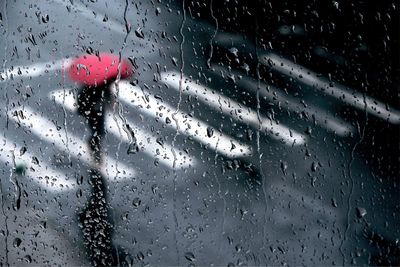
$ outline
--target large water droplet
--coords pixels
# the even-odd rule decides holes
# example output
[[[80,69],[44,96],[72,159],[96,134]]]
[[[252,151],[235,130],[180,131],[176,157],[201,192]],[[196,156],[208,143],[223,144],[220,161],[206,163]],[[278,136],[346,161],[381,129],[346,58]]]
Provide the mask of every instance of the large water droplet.
[[[141,204],[141,199],[137,197],[133,199],[132,204],[135,208],[138,208]]]
[[[367,213],[366,209],[361,207],[357,207],[357,216],[360,218],[364,217]]]
[[[19,247],[21,245],[22,241],[20,238],[15,238],[13,242],[13,246],[15,247]]]
[[[280,165],[280,167],[284,175],[286,175],[286,171],[288,167],[288,166],[287,162],[282,161]]]
[[[43,16],[42,14],[41,19],[43,23],[47,23],[49,20],[49,15],[47,14],[44,15]]]
[[[192,262],[196,261],[194,254],[191,252],[186,252],[184,256],[185,256],[185,257],[188,261]]]
[[[174,66],[178,66],[178,62],[177,58],[173,57],[171,57],[171,60],[174,65]]]
[[[208,137],[212,137],[214,132],[213,128],[211,127],[207,127],[207,135]]]
[[[21,148],[20,151],[20,156],[24,155],[27,150],[27,149],[25,146]]]
[[[139,38],[144,39],[144,34],[141,28],[139,26],[135,31],[135,35]]]
[[[336,199],[334,198],[331,199],[331,204],[333,207],[337,207],[338,206],[337,203]]]

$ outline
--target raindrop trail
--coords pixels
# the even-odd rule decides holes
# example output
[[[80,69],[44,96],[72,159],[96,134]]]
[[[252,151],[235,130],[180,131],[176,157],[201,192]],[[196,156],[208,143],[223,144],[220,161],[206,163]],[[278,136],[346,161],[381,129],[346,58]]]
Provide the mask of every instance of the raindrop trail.
[[[117,100],[116,100],[118,108],[117,113],[119,118],[123,121],[122,126],[123,129],[127,135],[129,140],[129,143],[132,143],[132,139],[130,136],[129,131],[127,128],[126,123],[126,119],[123,115],[123,108],[119,101]],[[114,179],[116,180],[118,177],[118,170],[119,154],[120,148],[123,141],[120,137],[118,144],[116,152],[116,163],[115,167],[116,169],[116,173]],[[117,126],[118,132],[120,136],[122,136],[120,126],[119,126],[117,117],[115,114],[115,108],[114,106],[113,117],[114,121]],[[119,87],[117,83],[115,83],[116,91],[117,98],[118,100],[119,88]],[[120,74],[121,73],[117,74],[120,75]]]
[[[64,120],[63,125],[64,123],[64,129],[66,140],[65,142],[68,155],[68,161],[71,165],[72,166],[70,149],[69,148],[69,141],[67,127],[67,115],[66,110],[64,105],[62,105]],[[63,103],[65,103],[65,69],[64,69],[67,64],[65,64],[64,59],[61,64],[62,65],[61,72],[62,79],[63,97]],[[64,58],[63,53],[62,54],[63,49],[60,49],[61,53],[61,58]]]
[[[123,110],[122,106],[118,100],[119,92],[118,82],[119,82],[121,75],[121,69],[122,53],[126,45],[127,39],[129,35],[131,27],[128,22],[127,19],[127,13],[129,2],[128,0],[125,0],[124,14],[123,15],[125,26],[126,31],[126,35],[124,36],[123,43],[119,52],[118,72],[116,82],[114,83],[116,86],[116,104],[118,108],[118,117],[124,122],[122,126],[122,127],[128,136],[130,136],[126,124],[126,120],[123,115]],[[116,154],[116,163],[115,167],[116,169],[116,173],[114,179],[117,180],[118,176],[118,171],[119,153],[122,142],[122,139],[120,139],[117,149]],[[115,105],[113,108],[113,117],[118,126],[118,130],[120,133],[120,129],[115,114]],[[119,253],[117,247],[117,254]],[[131,144],[132,140],[130,140]]]
[[[10,266],[9,261],[8,255],[9,251],[8,246],[8,238],[9,234],[8,223],[8,217],[5,212],[4,207],[4,196],[2,188],[2,183],[0,183],[1,197],[2,202],[1,204],[2,212],[5,217],[5,228],[6,232],[5,239],[5,248],[6,252],[5,256],[6,262],[6,266]],[[6,0],[4,2],[3,10],[4,14],[4,19],[6,26],[5,43],[4,50],[4,54],[3,69],[6,69],[5,68],[7,61],[8,39],[9,33],[9,28],[7,15],[8,1]],[[6,127],[8,130],[9,121],[8,108],[9,104],[9,100],[7,92],[7,90],[4,90],[4,94],[6,101]],[[7,88],[8,82],[7,71],[6,73],[6,81],[5,88]],[[10,176],[10,180],[12,175],[12,171],[11,169]],[[5,138],[5,134],[4,132],[4,136]]]
[[[260,113],[260,91],[261,85],[260,83],[261,77],[259,69],[260,67],[260,63],[258,49],[258,40],[257,36],[259,25],[258,27],[258,23],[257,10],[255,10],[255,26],[256,30],[255,39],[255,51],[257,62],[256,70],[257,78],[257,92],[256,96],[257,100],[257,116],[259,124],[257,131],[257,153],[259,157],[259,170],[261,175],[262,183],[262,188],[264,199],[264,205],[263,228],[263,235],[262,248],[265,249],[266,235],[266,225],[267,209],[268,205],[267,200],[267,194],[265,189],[266,183],[266,179],[262,169],[262,157],[263,155],[260,151],[260,132],[262,128],[262,121]]]
[[[118,99],[119,92],[118,81],[120,80],[121,74],[121,65],[122,53],[126,45],[127,39],[129,35],[131,27],[128,22],[126,17],[128,8],[129,2],[128,0],[125,0],[125,5],[123,17],[124,19],[126,34],[123,40],[123,43],[119,52],[118,72],[116,82],[113,84],[116,85],[116,96],[115,100],[118,107],[118,117],[124,122],[122,126],[127,135],[130,140],[130,144],[132,141],[128,130],[126,124],[126,120],[123,115],[122,105],[120,103]],[[116,173],[114,179],[117,180],[118,176],[118,171],[119,153],[122,142],[122,139],[120,139],[117,149],[116,154],[116,166],[115,164]],[[118,128],[119,133],[120,132],[120,128],[117,122],[117,119],[115,115],[115,105],[113,108],[113,116],[114,120],[117,124]],[[119,267],[119,251],[118,246],[115,246],[116,250],[118,265]],[[114,221],[115,223],[115,214],[113,211]]]
[[[184,66],[184,58],[183,45],[185,41],[185,37],[183,33],[183,28],[186,21],[185,0],[182,0],[182,15],[183,15],[179,31],[182,39],[179,47],[180,53],[181,65],[180,72],[179,93],[179,97],[177,105],[176,110],[172,116],[175,121],[177,128],[172,143],[172,152],[174,155],[174,163],[173,165],[175,169],[176,161],[176,156],[175,151],[173,147],[175,146],[176,139],[179,133],[179,124],[178,120],[175,115],[179,113],[182,97],[182,85]],[[174,188],[173,189],[173,213],[175,224],[175,228],[174,237],[176,246],[176,250],[178,261],[178,265],[180,265],[180,255],[177,237],[177,233],[179,226],[176,214],[176,193],[177,187],[176,189],[177,177],[176,170],[174,170],[175,173],[173,181]]]
[[[209,58],[207,60],[207,64],[208,68],[211,68],[211,62],[210,64],[213,54],[213,42],[215,38],[217,33],[218,33],[218,21],[214,14],[213,9],[213,0],[210,0],[210,10],[211,16],[215,22],[215,30],[211,39],[210,40],[210,49]]]
[[[365,94],[363,95],[364,99],[365,109],[364,108],[365,116],[365,123],[363,126],[361,133],[359,129],[360,137],[360,138],[354,145],[351,152],[351,157],[348,166],[348,174],[350,181],[350,188],[349,195],[347,201],[347,205],[348,205],[347,209],[346,218],[346,226],[343,239],[341,241],[339,248],[339,250],[342,256],[342,265],[344,266],[346,262],[345,254],[343,250],[343,247],[344,243],[347,239],[347,235],[350,228],[350,213],[352,208],[351,205],[351,201],[354,189],[354,179],[352,176],[351,168],[354,160],[355,156],[354,156],[356,148],[362,143],[364,139],[366,126],[368,122],[368,118],[367,103]]]
[[[183,76],[184,66],[184,58],[183,45],[185,41],[185,37],[183,33],[183,28],[186,21],[185,0],[183,0],[182,3],[182,14],[183,16],[180,27],[179,32],[182,38],[179,49],[180,51],[181,66],[180,70],[179,91],[179,96],[177,106],[175,111],[172,115],[172,117],[175,121],[177,126],[177,129],[172,143],[174,146],[178,133],[179,135],[179,125],[178,120],[176,116],[179,112],[182,99],[182,85],[184,74]]]
[[[120,79],[121,75],[122,55],[122,53],[126,45],[127,39],[129,35],[131,28],[131,26],[127,20],[127,13],[129,2],[128,0],[125,1],[124,16],[123,15],[125,24],[126,34],[124,38],[123,43],[119,52],[118,73],[117,78],[115,83],[116,87],[115,93],[116,97],[116,104],[118,107],[118,116],[123,122],[122,128],[126,133],[129,139],[130,145],[132,144],[133,140],[131,137],[130,132],[126,125],[126,118],[123,117],[123,108],[118,99],[119,99],[119,88],[118,83]],[[116,123],[118,124],[117,119],[115,116],[115,112],[114,113],[113,111],[113,116]],[[121,145],[122,141],[122,139],[118,146],[118,152]],[[118,159],[119,155],[117,151],[117,159]],[[120,130],[118,125],[118,129],[120,132]],[[115,106],[114,107],[114,111],[115,111]]]
[[[21,199],[21,187],[19,183],[17,178],[17,174],[12,172],[10,176],[10,180],[15,186],[15,208],[17,211],[20,207]],[[16,170],[17,168],[15,157],[15,146],[14,144],[14,148],[11,152],[13,168],[13,170]]]
[[[5,234],[5,240],[4,238],[5,244],[5,252],[6,266],[10,266],[9,264],[8,253],[9,255],[8,242],[9,231],[8,226],[8,217],[5,211],[4,207],[5,203],[4,204],[5,200],[2,186],[4,185],[1,182],[0,185],[1,203],[1,205],[2,213],[4,217],[5,229],[6,233]],[[10,172],[10,178],[12,175],[12,169]]]
[[[175,121],[175,115],[180,111],[180,107],[182,99],[182,88],[184,65],[184,57],[183,46],[185,42],[185,37],[183,33],[183,28],[186,21],[185,1],[186,0],[182,0],[182,12],[183,16],[181,24],[179,31],[180,34],[182,39],[179,48],[180,52],[181,66],[180,71],[179,90],[179,97],[176,110],[172,116]],[[178,129],[174,137],[174,143],[176,140],[176,138],[178,134]],[[176,122],[178,126],[178,122],[176,120]]]

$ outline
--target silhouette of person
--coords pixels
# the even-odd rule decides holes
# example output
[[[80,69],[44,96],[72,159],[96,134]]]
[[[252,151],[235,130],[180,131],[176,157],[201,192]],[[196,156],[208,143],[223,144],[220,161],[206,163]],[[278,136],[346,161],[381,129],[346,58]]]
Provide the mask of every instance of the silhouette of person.
[[[91,153],[92,158],[96,163],[101,164],[101,149],[102,141],[104,134],[104,124],[106,111],[110,107],[111,103],[111,94],[109,84],[105,84],[97,87],[91,86],[86,86],[82,87],[78,93],[78,110],[79,114],[83,116],[86,120],[89,127],[90,133],[88,141],[88,146]]]

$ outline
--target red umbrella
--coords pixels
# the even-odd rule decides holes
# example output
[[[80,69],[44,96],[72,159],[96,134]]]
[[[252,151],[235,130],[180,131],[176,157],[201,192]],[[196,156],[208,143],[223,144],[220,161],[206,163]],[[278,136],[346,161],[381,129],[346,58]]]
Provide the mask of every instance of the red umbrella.
[[[132,65],[128,60],[124,59],[120,62],[118,56],[111,54],[103,53],[99,55],[85,55],[81,56],[74,60],[72,62],[68,69],[69,76],[73,80],[88,86],[100,86],[105,84],[109,81],[117,78],[118,74],[119,63],[121,63],[120,68],[121,79],[130,77],[134,73],[134,69]]]

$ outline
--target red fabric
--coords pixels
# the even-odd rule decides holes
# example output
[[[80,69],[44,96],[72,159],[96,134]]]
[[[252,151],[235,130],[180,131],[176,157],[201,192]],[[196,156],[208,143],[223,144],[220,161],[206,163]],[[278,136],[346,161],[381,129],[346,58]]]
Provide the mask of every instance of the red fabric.
[[[99,86],[103,85],[112,80],[116,79],[118,74],[119,57],[115,55],[103,53],[98,56],[94,55],[84,55],[74,60],[68,68],[68,74],[72,80],[89,86]],[[124,58],[121,62],[120,72],[121,70],[121,79],[127,78],[133,75],[134,69],[131,63]]]

